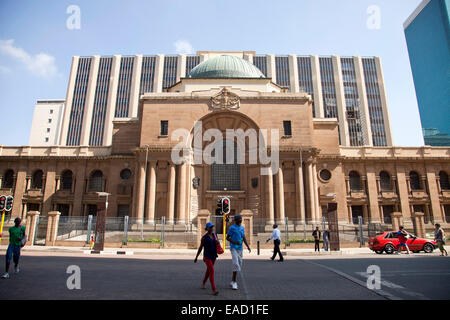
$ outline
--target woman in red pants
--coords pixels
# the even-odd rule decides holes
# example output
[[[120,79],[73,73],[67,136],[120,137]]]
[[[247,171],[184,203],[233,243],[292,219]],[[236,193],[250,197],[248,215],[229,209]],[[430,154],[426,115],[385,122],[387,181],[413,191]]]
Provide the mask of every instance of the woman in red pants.
[[[215,234],[213,232],[214,226],[211,222],[207,222],[205,230],[208,232],[201,238],[201,243],[194,261],[196,264],[197,259],[201,252],[204,247],[204,256],[203,260],[205,263],[207,268],[202,284],[202,288],[205,289],[208,278],[210,279],[211,287],[214,295],[218,295],[219,292],[216,289],[214,281],[214,264],[218,255],[217,254],[217,243],[218,241]]]

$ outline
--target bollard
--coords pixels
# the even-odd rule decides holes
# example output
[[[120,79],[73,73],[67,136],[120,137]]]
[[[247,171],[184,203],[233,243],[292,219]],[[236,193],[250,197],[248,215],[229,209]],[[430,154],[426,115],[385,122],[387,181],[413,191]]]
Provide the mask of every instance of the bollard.
[[[125,216],[124,219],[124,232],[123,241],[123,245],[127,245],[127,238],[128,230],[129,220],[129,216]]]
[[[90,239],[92,228],[92,221],[93,217],[94,216],[90,215],[88,217],[88,224],[87,231],[86,244],[89,244],[90,243]]]
[[[257,255],[260,255],[260,242],[258,239],[257,244]]]

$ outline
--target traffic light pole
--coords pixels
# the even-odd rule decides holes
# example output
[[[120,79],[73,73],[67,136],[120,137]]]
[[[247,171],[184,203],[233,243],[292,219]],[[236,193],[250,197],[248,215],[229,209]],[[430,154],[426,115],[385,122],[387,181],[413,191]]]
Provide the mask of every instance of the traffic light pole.
[[[5,210],[3,210],[2,215],[0,230],[0,234],[4,233],[3,232],[4,221],[5,215]],[[2,238],[0,235],[0,243],[1,245]]]
[[[226,239],[226,225],[225,214],[222,215],[223,219],[223,249],[225,253],[226,241],[225,243]]]

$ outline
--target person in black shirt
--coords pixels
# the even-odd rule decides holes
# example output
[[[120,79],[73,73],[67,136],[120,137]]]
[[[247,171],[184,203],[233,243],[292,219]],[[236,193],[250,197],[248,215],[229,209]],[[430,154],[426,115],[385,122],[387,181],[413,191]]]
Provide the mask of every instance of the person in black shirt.
[[[315,247],[315,251],[319,251],[320,253],[320,241],[321,233],[318,226],[317,228],[316,226],[316,230],[313,231],[312,235],[314,238]]]
[[[196,263],[199,255],[204,247],[204,255],[203,260],[205,263],[207,268],[202,284],[202,288],[205,289],[208,278],[210,279],[211,287],[214,295],[218,295],[219,292],[216,289],[214,281],[214,264],[218,256],[217,253],[217,245],[218,241],[216,236],[213,232],[214,226],[211,222],[207,222],[205,230],[208,232],[201,238],[201,243],[194,261]]]

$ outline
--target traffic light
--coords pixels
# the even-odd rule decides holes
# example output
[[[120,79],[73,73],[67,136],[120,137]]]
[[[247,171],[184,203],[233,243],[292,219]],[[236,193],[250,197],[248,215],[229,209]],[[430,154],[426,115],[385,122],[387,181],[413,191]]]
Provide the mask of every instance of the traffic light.
[[[215,210],[216,215],[222,215],[222,200],[217,200],[217,205],[216,212]]]
[[[4,195],[0,196],[0,211],[3,211],[5,209],[6,201],[6,196],[2,196]]]
[[[13,198],[14,200],[13,196],[7,196],[6,199],[5,210],[7,211],[11,211],[13,206]]]
[[[228,223],[230,219],[229,218],[229,214],[226,214],[225,219],[227,223]]]
[[[225,214],[229,214],[230,210],[230,199],[228,197],[224,197],[223,199],[222,197],[222,212]]]

